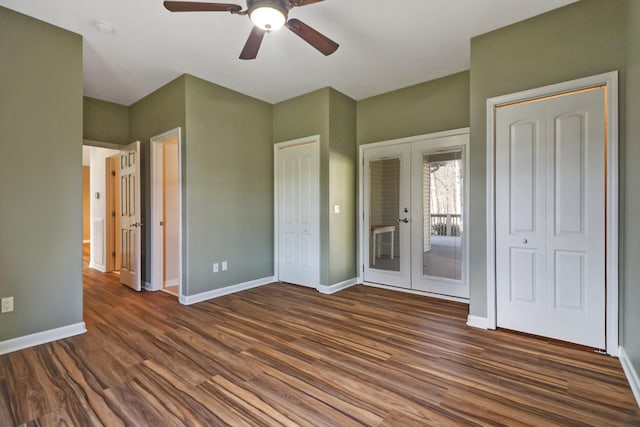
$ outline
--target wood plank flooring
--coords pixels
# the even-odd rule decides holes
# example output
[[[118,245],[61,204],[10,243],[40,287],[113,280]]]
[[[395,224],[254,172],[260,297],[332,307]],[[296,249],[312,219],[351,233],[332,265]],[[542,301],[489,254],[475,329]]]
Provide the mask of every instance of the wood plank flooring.
[[[179,305],[174,297],[163,292],[138,294],[118,284],[117,275],[86,271],[84,289],[85,317],[88,334],[0,356],[0,426],[192,426],[400,426],[457,425],[605,426],[640,425],[640,415],[618,360],[573,347],[501,331],[482,331],[466,327],[466,305],[361,286],[353,287],[332,296],[321,295],[314,290],[286,284],[273,284],[188,307]]]

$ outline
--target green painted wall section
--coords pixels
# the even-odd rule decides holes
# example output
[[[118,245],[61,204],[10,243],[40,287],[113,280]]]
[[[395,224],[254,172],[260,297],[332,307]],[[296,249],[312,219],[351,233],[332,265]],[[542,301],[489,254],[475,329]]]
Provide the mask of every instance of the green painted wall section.
[[[123,145],[129,143],[129,133],[130,129],[129,120],[129,108],[123,105],[117,104],[88,97],[84,97],[83,102],[83,138],[87,140],[119,144]]]
[[[14,312],[0,315],[0,341],[82,322],[81,168],[82,160],[82,40],[80,36],[7,9],[0,6],[0,130],[0,192],[2,199],[0,213],[0,297],[14,296]]]
[[[192,76],[186,76],[186,127],[188,131],[184,168],[186,181],[186,241],[188,257],[186,265],[187,283],[187,294],[191,295],[273,275],[273,178],[272,105]],[[212,262],[228,261],[229,270],[212,274]]]
[[[331,89],[329,110],[330,124],[329,151],[329,278],[328,284],[335,284],[357,277],[356,265],[357,247],[357,166],[356,126],[357,106],[356,101],[337,91]],[[336,204],[340,206],[340,213],[335,215],[332,208]]]
[[[640,2],[633,0],[629,2],[628,25],[628,36],[624,107],[625,136],[626,142],[620,156],[623,170],[621,193],[623,204],[622,214],[621,251],[623,268],[621,272],[622,285],[621,296],[621,306],[623,310],[621,314],[622,332],[621,344],[625,349],[635,368],[636,372],[640,372],[640,265],[638,261],[640,257],[640,193],[638,187],[640,180],[640,169],[638,165],[640,158],[640,102]]]
[[[331,89],[325,88],[273,105],[273,141],[277,143],[315,135],[320,135],[320,259],[320,283],[328,286],[330,277],[329,264],[330,226],[329,221],[329,164],[330,110]]]
[[[440,131],[469,127],[469,106],[470,94],[469,81],[470,75],[469,70],[459,73],[362,100],[357,103],[357,136],[358,144],[363,144],[431,133]]]
[[[626,1],[611,1],[584,0],[579,2],[472,39],[471,44],[471,59],[470,98],[471,104],[470,195],[470,314],[484,317],[486,313],[486,99],[493,97],[624,68],[624,54]]]
[[[185,112],[186,80],[185,76],[181,76],[155,91],[129,107],[129,123],[130,127],[128,141],[141,141],[141,174],[143,181],[141,182],[142,210],[143,223],[148,225],[143,228],[144,232],[141,251],[142,255],[142,281],[150,281],[150,253],[147,249],[151,247],[151,227],[147,226],[151,223],[150,212],[150,138],[178,127],[182,128],[183,144],[186,139],[185,125],[186,121]],[[187,256],[184,249],[183,257]]]
[[[331,88],[325,88],[314,92],[273,105],[273,139],[275,143],[316,135],[320,135],[320,285],[332,285],[357,277],[356,267],[357,247],[357,224],[356,220],[357,202],[356,178],[357,174],[356,127],[357,102]],[[333,214],[333,204],[341,205],[341,213],[337,215]]]

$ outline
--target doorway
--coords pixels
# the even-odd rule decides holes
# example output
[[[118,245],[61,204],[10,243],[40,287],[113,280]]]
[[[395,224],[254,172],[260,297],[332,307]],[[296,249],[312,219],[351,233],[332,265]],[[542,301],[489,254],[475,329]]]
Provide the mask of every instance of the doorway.
[[[487,323],[489,328],[503,327],[607,350],[610,355],[617,355],[618,315],[617,249],[618,245],[617,204],[618,191],[617,126],[617,73],[614,72],[488,100],[489,128],[487,158],[488,174]]]
[[[362,278],[365,283],[422,292],[444,298],[466,301],[469,295],[467,275],[467,194],[465,177],[468,166],[468,129],[458,130],[362,146],[361,195],[362,225],[361,230]]]
[[[182,205],[181,138],[181,128],[177,128],[151,138],[151,172],[152,176],[151,195],[151,218],[152,222],[151,233],[151,281],[149,290],[166,292],[178,297],[183,296],[182,281]]]
[[[118,254],[119,250],[112,245],[119,234],[119,230],[111,228],[112,222],[117,219],[112,216],[114,211],[118,211],[119,201],[112,187],[114,185],[118,186],[117,177],[111,176],[118,168],[114,163],[113,158],[119,158],[119,151],[116,145],[91,141],[85,141],[83,151],[83,227],[88,232],[88,236],[83,238],[83,243],[88,246],[86,250],[89,254],[89,267],[102,272],[108,272],[119,269],[119,263],[115,262],[114,252]]]

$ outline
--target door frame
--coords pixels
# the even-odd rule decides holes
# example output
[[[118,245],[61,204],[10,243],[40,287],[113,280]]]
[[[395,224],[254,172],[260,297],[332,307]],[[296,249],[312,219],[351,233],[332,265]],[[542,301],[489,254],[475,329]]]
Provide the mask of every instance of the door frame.
[[[158,291],[163,289],[163,232],[160,224],[163,208],[163,155],[162,144],[169,139],[177,139],[178,151],[178,201],[179,205],[178,214],[178,242],[179,300],[181,304],[185,293],[185,286],[183,274],[183,211],[184,207],[182,186],[183,182],[183,174],[182,161],[183,157],[182,146],[182,130],[180,126],[150,138],[151,178],[150,184],[151,192],[151,255],[150,282],[145,284],[145,288],[150,291]]]
[[[280,142],[274,144],[274,267],[274,279],[279,281],[279,249],[280,245],[279,238],[279,162],[279,153],[281,149],[286,148],[310,144],[314,144],[316,149],[314,154],[317,165],[318,175],[316,180],[317,190],[317,197],[316,204],[322,209],[320,193],[320,176],[321,172],[320,151],[320,146],[321,142],[320,135],[313,135],[292,140]],[[320,274],[322,253],[321,252],[321,238],[320,229],[321,215],[319,215],[317,226],[315,231],[317,236],[317,253],[320,255],[316,261],[315,283],[310,283],[309,286],[317,289],[320,285]]]
[[[469,324],[484,326],[488,329],[497,329],[496,256],[495,196],[495,138],[496,108],[509,104],[531,101],[604,85],[606,98],[605,117],[608,123],[606,138],[606,198],[605,203],[607,220],[605,225],[606,239],[605,245],[606,251],[605,265],[606,269],[606,313],[605,317],[606,327],[606,352],[612,356],[617,356],[619,351],[618,331],[619,327],[618,312],[619,308],[618,257],[619,225],[618,210],[619,191],[618,134],[618,71],[614,71],[597,75],[487,99],[486,105],[487,127],[486,152],[486,228],[487,234],[486,245],[486,266],[487,312],[486,325],[481,325],[480,319],[470,315]]]
[[[363,276],[366,260],[364,259],[365,249],[365,237],[364,222],[364,176],[365,172],[364,167],[364,152],[366,149],[396,145],[460,135],[470,135],[470,127],[456,129],[414,136],[365,144],[359,146],[358,169],[358,223],[357,227],[358,231],[358,262],[357,266],[358,274],[358,282],[368,286],[421,295],[425,295],[440,299],[460,302],[468,304],[468,299],[438,294],[411,289],[407,289],[364,281]],[[469,272],[469,245],[467,240],[465,255],[465,269]],[[468,213],[469,195],[469,185],[465,185],[465,205]],[[467,152],[467,159],[465,165],[467,178],[469,175],[469,155]],[[465,226],[468,234],[470,232],[468,217]]]

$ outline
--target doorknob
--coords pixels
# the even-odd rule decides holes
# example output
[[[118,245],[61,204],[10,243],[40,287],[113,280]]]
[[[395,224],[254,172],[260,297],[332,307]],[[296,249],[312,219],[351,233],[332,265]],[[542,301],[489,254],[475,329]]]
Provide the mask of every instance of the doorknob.
[[[407,223],[409,222],[408,218],[401,218],[403,219],[399,219],[398,222]]]
[[[527,244],[528,242],[528,240],[527,239],[523,239],[522,242],[523,244]]]

